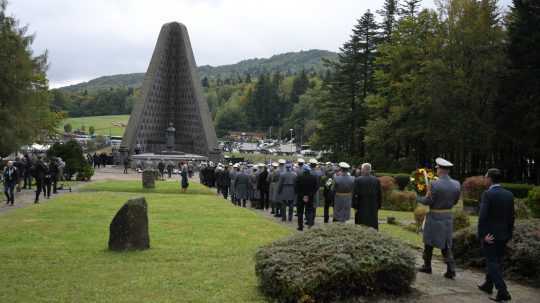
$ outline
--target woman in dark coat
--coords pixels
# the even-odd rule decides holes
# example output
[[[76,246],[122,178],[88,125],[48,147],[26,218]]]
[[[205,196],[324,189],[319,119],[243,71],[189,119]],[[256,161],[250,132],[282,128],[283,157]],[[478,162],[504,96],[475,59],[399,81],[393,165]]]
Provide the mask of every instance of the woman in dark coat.
[[[183,163],[181,167],[181,174],[180,172],[181,178],[181,184],[182,192],[185,193],[189,185],[188,180],[188,170],[187,165]]]

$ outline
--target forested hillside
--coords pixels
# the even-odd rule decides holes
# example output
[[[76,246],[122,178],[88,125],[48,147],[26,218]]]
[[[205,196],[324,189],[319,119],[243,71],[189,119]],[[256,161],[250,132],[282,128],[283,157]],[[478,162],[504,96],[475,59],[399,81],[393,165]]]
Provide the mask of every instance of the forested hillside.
[[[291,75],[299,72],[303,70],[310,72],[321,73],[326,70],[321,59],[333,59],[337,58],[337,54],[329,51],[321,50],[307,50],[309,51],[292,52],[275,55],[270,58],[259,58],[244,60],[234,64],[214,67],[214,66],[205,65],[199,67],[199,76],[203,79],[230,81],[228,79],[235,79],[244,78],[248,74],[252,77],[257,77],[263,73],[279,73]],[[106,89],[119,87],[132,88],[137,88],[141,86],[144,79],[144,73],[134,73],[130,74],[124,74],[104,76],[85,82],[60,88],[63,92],[91,92]]]

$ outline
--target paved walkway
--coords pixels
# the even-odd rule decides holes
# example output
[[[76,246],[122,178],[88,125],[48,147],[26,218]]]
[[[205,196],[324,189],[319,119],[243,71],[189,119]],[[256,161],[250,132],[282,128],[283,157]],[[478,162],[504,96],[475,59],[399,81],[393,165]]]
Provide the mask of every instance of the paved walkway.
[[[434,273],[430,275],[418,273],[413,288],[413,295],[404,298],[394,299],[382,299],[375,301],[372,299],[366,299],[365,302],[393,303],[400,302],[423,303],[459,303],[463,302],[472,303],[476,303],[491,302],[487,296],[477,290],[476,285],[483,280],[483,273],[476,271],[466,270],[458,268],[456,280],[447,280],[442,276],[446,268],[444,263],[439,259],[433,261],[433,269]],[[536,302],[540,302],[540,289],[528,287],[511,281],[507,281],[508,286],[513,298],[513,302],[523,303]],[[126,175],[122,173],[122,169],[111,167],[97,169],[95,174],[91,182],[107,180],[140,180],[141,176],[132,170]],[[20,193],[16,194],[16,205],[12,207],[6,205],[4,196],[0,206],[0,215],[13,209],[32,206],[35,193],[29,190],[24,190]],[[256,213],[296,231],[296,216],[292,222],[283,222],[279,219],[272,216],[269,212],[260,210],[251,209]],[[72,192],[77,192],[79,187],[88,183],[76,183],[72,188]],[[417,250],[417,267],[422,264],[421,252]],[[321,217],[316,218],[316,227],[324,224]],[[49,203],[54,201],[51,197],[51,200],[41,199],[42,203]],[[71,192],[63,190],[58,195],[68,194]],[[193,182],[198,182],[198,177],[196,176],[190,180]]]
[[[372,299],[366,299],[366,302],[394,303],[399,302],[432,303],[459,303],[463,302],[472,303],[492,302],[487,295],[478,290],[476,285],[482,283],[484,279],[484,274],[479,271],[475,271],[467,269],[457,269],[457,276],[455,280],[449,280],[443,277],[446,270],[446,265],[441,259],[435,258],[432,265],[434,273],[430,275],[421,273],[417,273],[416,280],[413,286],[413,294],[404,298],[394,299],[382,299],[375,301]],[[540,302],[540,289],[525,286],[512,281],[507,281],[507,284],[513,298],[512,302],[521,302],[525,303],[534,302]],[[276,218],[267,211],[250,208],[253,211],[277,223],[282,224],[295,231],[297,226],[297,217],[294,217],[292,222],[283,222],[280,218]],[[415,250],[417,252],[416,259],[416,266],[423,264],[422,255],[421,251]],[[324,225],[323,217],[317,217],[315,227]],[[349,220],[347,224],[353,224],[355,220]],[[379,224],[387,224],[383,220]]]

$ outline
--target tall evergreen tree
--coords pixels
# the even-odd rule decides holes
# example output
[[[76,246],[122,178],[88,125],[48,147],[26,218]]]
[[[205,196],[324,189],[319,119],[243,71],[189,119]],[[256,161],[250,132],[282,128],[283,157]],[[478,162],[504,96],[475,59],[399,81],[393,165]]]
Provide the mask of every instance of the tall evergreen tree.
[[[363,138],[364,140],[363,129],[366,121],[363,109],[365,98],[373,88],[373,77],[374,61],[376,53],[376,46],[379,39],[378,26],[375,22],[373,14],[368,10],[362,17],[354,28],[350,40],[345,43],[341,49],[337,62],[327,61],[328,66],[333,70],[333,74],[324,86],[329,92],[328,99],[321,102],[320,125],[317,134],[316,144],[324,148],[331,148],[337,156],[350,158],[357,157],[363,157],[364,151]],[[348,140],[344,143],[343,134],[347,134]]]
[[[292,88],[289,99],[292,104],[294,104],[298,103],[300,96],[304,94],[307,90],[309,87],[309,80],[305,70],[302,70],[300,74],[294,78],[292,86]]]
[[[402,17],[407,17],[411,18],[415,17],[418,13],[420,8],[420,4],[421,0],[405,0],[401,5],[399,12]]]
[[[399,4],[399,0],[385,0],[384,4],[382,9],[377,11],[378,14],[382,16],[383,20],[381,26],[383,30],[382,34],[385,41],[388,41],[390,38],[396,22],[396,15],[398,14]]]
[[[18,149],[21,145],[31,143],[35,140],[40,140],[40,136],[44,130],[53,132],[60,116],[50,111],[48,88],[48,81],[46,77],[47,59],[47,53],[34,57],[31,48],[34,37],[26,34],[28,27],[19,27],[17,20],[12,17],[6,16],[5,11],[8,1],[0,0],[0,156],[4,156]]]

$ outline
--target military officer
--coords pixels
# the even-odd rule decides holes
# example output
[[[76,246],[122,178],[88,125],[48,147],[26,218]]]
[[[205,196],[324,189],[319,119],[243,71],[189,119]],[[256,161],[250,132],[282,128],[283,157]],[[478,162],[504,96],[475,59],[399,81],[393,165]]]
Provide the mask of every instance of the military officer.
[[[352,200],[352,195],[354,184],[354,178],[349,173],[350,165],[344,162],[339,162],[340,172],[333,177],[334,185],[335,198],[334,199],[334,211],[333,220],[336,222],[345,222],[350,219]]]
[[[231,202],[234,204],[236,204],[237,198],[235,188],[235,181],[238,174],[239,169],[239,165],[236,163],[231,167],[233,167],[230,173],[229,172],[230,178],[230,190]]]
[[[274,214],[277,218],[279,215],[277,214],[280,214],[280,210],[276,207],[277,190],[277,186],[279,179],[279,166],[278,162],[272,162],[271,166],[271,170],[269,174],[268,173],[269,193],[269,198],[271,205],[271,214]]]
[[[280,174],[278,184],[278,195],[281,200],[281,204],[282,221],[286,221],[287,217],[289,221],[292,221],[293,216],[294,202],[296,199],[296,195],[294,186],[296,179],[296,174],[292,170],[292,166],[289,162],[286,166],[286,171]],[[287,207],[288,209],[288,217],[287,214]]]
[[[424,264],[418,271],[429,274],[432,273],[431,263],[433,248],[436,247],[441,250],[447,265],[447,270],[443,277],[450,279],[455,279],[455,264],[452,253],[453,216],[452,211],[453,206],[458,202],[460,195],[460,183],[449,176],[449,172],[453,164],[442,158],[436,158],[436,165],[438,179],[429,185],[425,197],[419,197],[417,201],[430,207],[430,211],[427,214],[423,233],[424,249]]]
[[[238,202],[238,206],[246,207],[246,202],[249,198],[249,189],[250,185],[249,178],[249,173],[246,168],[243,171],[241,170],[238,171],[235,181],[235,186],[236,198]]]
[[[314,222],[316,215],[316,211],[320,204],[320,193],[321,181],[324,174],[321,168],[319,166],[318,168],[319,162],[315,159],[313,158],[309,160],[310,173],[316,177],[317,181],[317,190],[315,194],[314,195],[314,201],[313,206],[314,208],[312,214],[313,218],[313,222]]]

